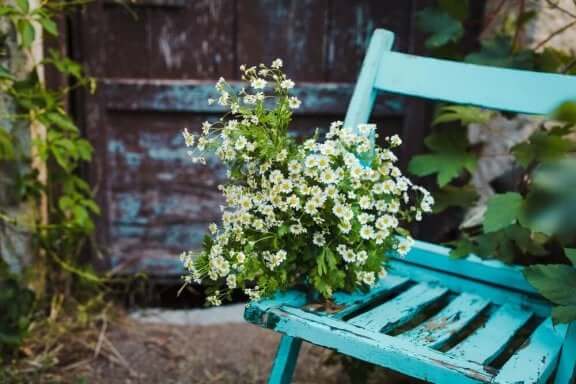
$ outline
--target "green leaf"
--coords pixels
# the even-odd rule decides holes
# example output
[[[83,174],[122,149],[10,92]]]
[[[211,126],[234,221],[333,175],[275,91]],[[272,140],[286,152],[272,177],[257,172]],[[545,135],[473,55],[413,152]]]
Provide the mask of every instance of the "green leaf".
[[[552,316],[553,320],[557,323],[569,323],[576,320],[576,305],[570,305],[568,306],[557,306],[552,309]]]
[[[21,38],[21,45],[25,48],[29,48],[32,44],[35,38],[35,30],[32,24],[28,20],[24,19],[20,19],[17,23],[17,28]]]
[[[457,187],[448,185],[434,193],[434,197],[435,203],[433,209],[435,213],[441,212],[450,207],[457,207],[464,208],[472,206],[478,199],[478,195],[475,189],[471,184],[463,187]]]
[[[58,29],[57,25],[53,20],[46,16],[43,16],[38,19],[44,30],[50,34],[54,36],[58,36]]]
[[[0,65],[0,79],[12,80],[16,79],[15,78],[9,70],[9,69],[2,65]]]
[[[449,254],[451,258],[460,259],[466,257],[471,254],[475,252],[475,247],[473,243],[467,238],[459,239],[459,240],[451,244],[455,247],[451,249]]]
[[[74,132],[78,132],[78,128],[70,118],[66,114],[58,112],[50,112],[45,114],[45,116],[49,122],[50,122],[67,131]]]
[[[18,11],[14,8],[12,6],[6,5],[0,5],[0,17],[13,15],[18,14]]]
[[[451,16],[463,22],[468,16],[469,12],[469,0],[439,0],[438,3],[441,8]]]
[[[522,166],[527,167],[534,162],[543,162],[557,160],[562,158],[576,147],[575,143],[571,140],[548,132],[538,131],[531,135],[527,142],[520,143],[512,148],[512,152],[517,160]]]
[[[29,13],[30,9],[29,2],[29,0],[16,0],[16,3],[19,9],[25,14]]]
[[[438,114],[434,119],[432,124],[436,125],[444,123],[459,121],[463,125],[467,125],[473,123],[478,123],[485,124],[491,119],[495,112],[475,107],[467,106],[452,105],[450,106],[446,106],[441,108]]]
[[[467,55],[464,61],[471,63],[484,65],[522,69],[533,69],[534,65],[534,56],[532,51],[526,50],[514,51],[512,48],[512,42],[509,36],[498,35],[493,38],[486,40],[481,40],[481,51]]]
[[[556,264],[554,265],[535,265],[524,268],[524,274],[529,283],[535,287],[543,296],[554,303],[561,305],[569,305],[576,306],[576,269],[567,265]]]
[[[457,19],[453,17],[448,13],[440,9],[434,8],[425,8],[424,10],[420,11],[416,14],[416,21],[419,28],[430,35],[426,40],[425,44],[428,49],[435,49],[441,47],[451,42],[457,42],[462,38],[464,30],[461,22]]]
[[[434,153],[415,156],[410,162],[408,168],[410,172],[418,176],[424,176],[433,174],[437,174],[437,182],[439,186],[443,187],[459,175],[464,169],[472,173],[475,169],[477,160],[475,155],[467,151],[467,144],[466,131],[457,127],[459,129],[445,129],[428,136],[425,140],[426,146],[435,152]]]
[[[15,144],[11,135],[7,131],[0,127],[0,159],[13,159],[15,154]]]
[[[475,158],[469,154],[465,153],[457,154],[431,154],[415,156],[409,163],[409,171],[418,176],[425,176],[437,173],[437,184],[441,187],[446,186],[449,182],[458,177],[463,169],[473,170],[475,166]]]
[[[558,107],[555,110],[552,114],[552,118],[557,120],[564,121],[570,123],[576,124],[576,101],[568,101],[563,103]]]
[[[575,267],[576,267],[576,248],[564,248],[564,251],[566,256]]]
[[[279,237],[283,237],[287,234],[289,233],[289,226],[286,224],[282,224],[282,225],[278,227],[277,233]]]
[[[494,195],[489,199],[484,219],[483,228],[485,233],[494,232],[507,227],[515,223],[520,215],[522,210],[523,203],[523,199],[520,194],[512,192]]]
[[[539,55],[537,52],[535,59],[537,69],[544,72],[559,72],[569,74],[576,74],[576,66],[570,66],[575,57],[567,51],[563,51],[550,47],[546,47]]]

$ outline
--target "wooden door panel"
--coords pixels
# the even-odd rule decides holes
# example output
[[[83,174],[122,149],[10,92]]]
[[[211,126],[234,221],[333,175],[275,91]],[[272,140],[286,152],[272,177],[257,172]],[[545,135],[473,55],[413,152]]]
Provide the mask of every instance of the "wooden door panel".
[[[224,111],[219,105],[207,105],[206,98],[216,95],[213,86],[219,76],[238,81],[238,64],[270,63],[276,56],[284,59],[287,73],[298,84],[293,91],[304,103],[296,112],[293,127],[294,134],[310,133],[315,127],[326,128],[330,122],[343,118],[370,34],[374,28],[382,27],[395,30],[401,51],[414,47],[413,12],[426,2],[415,0],[136,0],[129,10],[112,0],[95,0],[78,18],[71,38],[79,38],[84,62],[100,82],[97,96],[86,98],[83,114],[86,134],[96,147],[96,160],[90,170],[92,183],[98,187],[98,200],[104,209],[98,224],[98,238],[108,258],[106,267],[125,272],[149,271],[154,274],[176,274],[181,270],[177,257],[181,251],[198,247],[209,223],[217,219],[222,199],[215,186],[225,180],[225,169],[214,160],[206,167],[191,164],[180,131],[185,127],[198,133],[202,120],[216,118]],[[386,133],[400,132],[407,112],[403,98],[386,96],[379,99],[372,119],[386,129]],[[412,141],[421,140],[421,131]]]
[[[248,0],[238,2],[237,52],[238,62],[250,65],[261,63],[270,64],[277,56],[285,60],[285,69],[290,77],[300,82],[307,81],[322,81],[325,77],[325,57],[326,33],[328,21],[329,0]]]

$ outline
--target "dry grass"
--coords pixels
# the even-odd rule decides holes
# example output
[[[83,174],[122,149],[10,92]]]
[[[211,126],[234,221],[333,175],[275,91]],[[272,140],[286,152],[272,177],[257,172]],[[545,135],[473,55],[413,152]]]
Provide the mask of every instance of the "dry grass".
[[[279,337],[275,333],[247,324],[239,324],[204,326],[180,326],[144,324],[131,319],[120,309],[109,306],[97,307],[96,302],[76,310],[73,316],[63,309],[61,298],[54,301],[50,315],[35,322],[30,336],[21,350],[22,358],[10,366],[0,383],[19,384],[69,383],[74,384],[145,384],[150,383],[175,384],[184,383],[201,384],[212,383],[233,384],[264,383],[271,364]],[[346,384],[351,383],[342,368],[341,361],[330,351],[305,344],[300,355],[294,382],[299,383],[332,384]],[[369,383],[413,383],[407,379],[380,369],[371,374]]]

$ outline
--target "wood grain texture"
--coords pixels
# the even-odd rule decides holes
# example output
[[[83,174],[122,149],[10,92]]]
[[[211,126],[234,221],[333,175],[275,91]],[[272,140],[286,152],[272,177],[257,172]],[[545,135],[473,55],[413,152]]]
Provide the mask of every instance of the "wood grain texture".
[[[167,112],[224,113],[227,109],[217,104],[208,105],[207,98],[217,98],[217,93],[214,87],[214,81],[185,80],[154,80],[122,79],[106,79],[102,81],[102,92],[106,97],[106,107],[112,111],[158,111]],[[341,118],[345,113],[352,94],[353,86],[347,83],[320,83],[298,82],[291,93],[302,101],[302,106],[294,112],[295,116],[306,115],[329,115],[333,118]],[[401,97],[390,97],[377,105],[373,112],[373,117],[400,116],[403,112],[403,101]],[[238,90],[246,84],[233,81],[229,83]],[[138,95],[137,99],[132,95]]]
[[[325,80],[325,48],[326,31],[328,19],[328,0],[252,0],[248,2],[242,2],[237,9],[238,14],[237,39],[237,51],[238,63],[253,65],[261,62],[270,64],[277,57],[284,58],[286,72],[289,77],[302,81],[312,81]]]
[[[147,25],[148,50],[154,59],[146,64],[154,78],[175,79],[216,79],[222,76],[226,78],[233,77],[236,69],[235,44],[236,35],[235,28],[235,1],[227,0],[196,0],[189,1],[186,7],[176,11],[170,8],[160,8],[147,10],[149,17]]]
[[[391,272],[398,275],[407,277],[414,280],[424,282],[428,282],[444,286],[455,292],[473,292],[497,304],[511,304],[524,307],[541,316],[546,317],[550,315],[550,306],[548,302],[536,295],[527,294],[515,291],[513,295],[510,294],[511,290],[501,286],[496,286],[469,279],[468,277],[449,273],[430,268],[425,268],[409,263],[398,260],[394,260],[390,262]]]
[[[537,328],[527,341],[504,365],[500,370],[495,379],[495,383],[530,383],[537,384],[546,383],[555,369],[566,333],[567,325],[559,325],[553,326],[551,319],[548,318]]]
[[[331,0],[330,8],[327,55],[327,72],[329,81],[355,82],[373,32],[377,28],[384,28],[394,32],[398,37],[395,48],[405,52],[408,43],[411,14],[411,1],[401,0],[384,1],[376,0]]]
[[[504,287],[517,289],[527,293],[537,293],[534,287],[529,284],[525,279],[520,268],[516,266],[509,266],[497,260],[483,260],[476,256],[472,255],[465,259],[454,259],[449,256],[450,249],[446,247],[431,243],[421,241],[417,241],[408,254],[404,257],[398,257],[395,259],[462,276],[475,280],[487,282]]]
[[[379,301],[391,294],[396,293],[408,288],[411,283],[408,278],[392,275],[388,275],[387,277],[379,280],[369,292],[356,291],[352,293],[340,292],[336,292],[333,297],[334,303],[339,306],[343,306],[342,310],[335,313],[332,317],[339,318],[343,318],[376,301]]]
[[[101,4],[95,3],[93,7],[99,7],[98,11],[104,24],[104,30],[95,31],[99,36],[90,36],[94,39],[103,39],[101,48],[105,57],[96,65],[101,66],[98,70],[110,77],[133,77],[146,78],[151,76],[149,64],[154,58],[149,48],[149,29],[150,15],[146,8],[137,8],[129,10],[124,7],[105,7]]]
[[[378,332],[386,332],[411,320],[424,310],[442,299],[448,292],[446,288],[425,283],[421,283],[411,288],[392,299],[350,319],[348,323],[352,324],[361,328]]]
[[[452,338],[456,334],[461,331],[480,315],[483,310],[489,305],[489,301],[484,299],[477,295],[466,293],[462,293],[455,298],[444,308],[440,312],[411,330],[400,335],[399,337],[420,345],[425,345],[434,348],[440,348]]]
[[[425,347],[421,347],[395,337],[363,329],[348,323],[309,313],[296,308],[286,307],[279,309],[271,309],[266,312],[267,327],[287,335],[300,338],[315,344],[385,367],[389,368],[426,381],[440,383],[490,383],[495,372],[491,369],[474,363],[457,360],[440,352]]]
[[[489,364],[500,355],[512,340],[519,330],[533,315],[531,312],[523,310],[519,307],[508,305],[507,304],[498,308],[481,327],[476,330],[464,340],[457,345],[448,352],[450,355],[482,364]]]

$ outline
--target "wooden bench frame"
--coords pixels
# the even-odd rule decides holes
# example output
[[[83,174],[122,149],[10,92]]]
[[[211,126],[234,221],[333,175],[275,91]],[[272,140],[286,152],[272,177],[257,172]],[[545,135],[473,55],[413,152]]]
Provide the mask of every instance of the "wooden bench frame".
[[[418,241],[406,258],[392,258],[390,278],[381,280],[369,293],[335,294],[335,301],[345,305],[343,311],[335,314],[318,314],[301,308],[306,302],[305,294],[295,291],[277,294],[274,298],[251,303],[246,307],[245,318],[251,322],[283,334],[269,379],[269,383],[290,383],[302,340],[310,342],[424,380],[440,383],[544,383],[554,375],[554,384],[566,384],[575,379],[576,355],[576,323],[553,326],[550,319],[550,306],[525,280],[520,270],[496,261],[483,261],[473,255],[465,260],[450,260],[447,248]],[[373,34],[346,117],[344,125],[349,128],[367,122],[379,91],[529,114],[547,114],[562,102],[576,97],[576,77],[473,65],[408,55],[391,51],[394,36],[392,32],[379,29]],[[376,312],[373,306],[357,320],[342,321],[348,316],[371,303],[379,297],[406,285],[408,279],[434,287],[441,283],[442,289],[464,296],[471,291],[476,299],[462,299],[467,304],[476,303],[478,313],[489,305],[499,306],[494,316],[509,311],[517,311],[519,317],[537,316],[543,319],[530,335],[528,341],[497,369],[487,366],[507,344],[503,340],[499,349],[483,344],[482,337],[466,339],[469,350],[446,353],[428,346],[418,345],[404,338],[381,333]],[[521,325],[511,323],[509,335],[510,340]],[[370,331],[370,322],[374,320],[378,323]]]

